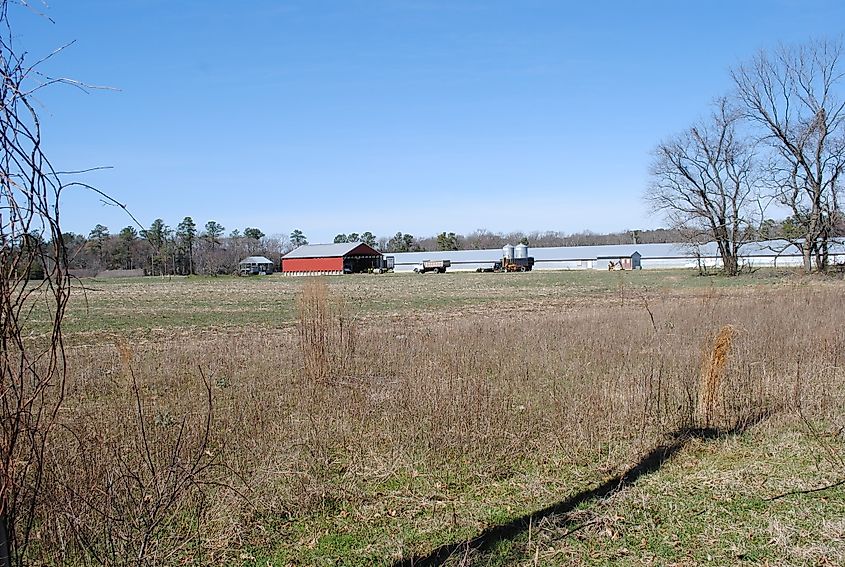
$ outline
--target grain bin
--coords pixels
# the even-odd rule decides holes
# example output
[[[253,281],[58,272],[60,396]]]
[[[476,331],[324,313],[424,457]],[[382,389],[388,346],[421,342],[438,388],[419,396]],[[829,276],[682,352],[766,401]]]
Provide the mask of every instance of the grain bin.
[[[528,246],[524,244],[520,243],[515,247],[514,252],[514,258],[528,258]]]
[[[503,257],[507,259],[513,259],[514,255],[515,249],[513,245],[508,244],[504,246],[503,245],[502,251],[503,249]]]

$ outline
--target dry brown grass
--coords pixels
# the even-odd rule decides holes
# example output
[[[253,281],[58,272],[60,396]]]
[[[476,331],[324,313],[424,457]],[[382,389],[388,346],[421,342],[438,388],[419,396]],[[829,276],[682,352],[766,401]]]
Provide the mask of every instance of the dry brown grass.
[[[725,325],[719,330],[714,339],[708,355],[704,362],[698,396],[699,400],[699,414],[702,427],[709,428],[713,420],[717,403],[721,395],[722,382],[731,348],[732,341],[736,331],[732,325]]]
[[[489,521],[490,509],[544,505],[576,487],[621,470],[672,430],[695,423],[698,407],[706,407],[709,426],[728,428],[760,410],[778,411],[800,405],[813,419],[831,419],[845,411],[843,364],[845,333],[837,315],[841,307],[841,287],[813,285],[769,291],[764,305],[754,293],[721,292],[648,299],[655,322],[637,301],[584,303],[565,308],[564,290],[551,299],[554,308],[476,313],[460,318],[408,320],[391,315],[351,324],[326,288],[317,279],[302,293],[297,330],[256,330],[177,341],[154,341],[80,347],[72,352],[63,432],[50,447],[53,466],[46,479],[47,499],[42,506],[41,559],[79,563],[85,555],[80,545],[78,523],[88,523],[87,538],[109,538],[109,519],[95,510],[114,480],[132,470],[151,470],[141,479],[145,490],[130,491],[122,509],[108,508],[114,516],[146,510],[144,491],[153,499],[167,490],[158,471],[190,461],[201,442],[206,407],[199,367],[205,370],[213,392],[213,419],[207,451],[210,466],[165,511],[148,550],[159,563],[236,561],[242,553],[307,563],[320,554],[342,553],[349,561],[364,564],[427,548],[426,539],[478,528]],[[321,551],[321,541],[334,534],[354,534],[358,551]],[[145,426],[154,448],[151,467],[144,464],[141,425]],[[127,367],[133,372],[145,411],[139,415]],[[712,353],[702,380],[701,352]],[[714,346],[711,331],[721,327]]]
[[[356,331],[355,322],[349,314],[344,300],[341,296],[332,295],[324,279],[318,278],[309,278],[302,288],[297,300],[299,344],[303,371],[311,380],[322,381],[327,379],[331,373],[342,376],[348,368],[355,355],[355,345]]]

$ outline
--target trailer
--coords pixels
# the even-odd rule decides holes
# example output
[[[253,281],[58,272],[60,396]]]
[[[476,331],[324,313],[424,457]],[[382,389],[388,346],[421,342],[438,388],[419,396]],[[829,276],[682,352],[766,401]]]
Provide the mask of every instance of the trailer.
[[[445,273],[447,268],[451,267],[451,261],[447,259],[442,259],[440,260],[425,260],[420,264],[414,267],[414,272],[419,273],[433,272],[436,273]]]

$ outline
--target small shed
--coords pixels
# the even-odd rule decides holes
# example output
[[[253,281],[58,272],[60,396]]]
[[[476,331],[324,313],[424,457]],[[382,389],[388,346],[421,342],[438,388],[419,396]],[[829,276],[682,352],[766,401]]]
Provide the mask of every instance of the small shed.
[[[273,273],[274,267],[272,260],[262,256],[250,256],[239,262],[239,271],[240,275],[268,275]]]
[[[320,244],[300,246],[287,254],[282,258],[282,272],[286,274],[326,274],[365,273],[376,269],[383,268],[384,263],[382,254],[367,244],[359,243]]]
[[[594,265],[594,269],[624,270],[641,269],[641,254],[635,250],[631,255],[608,255],[598,256]]]

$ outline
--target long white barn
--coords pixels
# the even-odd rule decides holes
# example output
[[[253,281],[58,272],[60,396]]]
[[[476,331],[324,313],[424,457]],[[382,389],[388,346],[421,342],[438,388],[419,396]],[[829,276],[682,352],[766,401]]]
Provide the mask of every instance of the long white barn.
[[[710,267],[719,267],[721,262],[715,242],[695,247],[684,244],[656,244],[529,248],[528,255],[535,258],[534,270],[607,269],[609,259],[629,258],[639,252],[642,269],[695,268],[700,264]],[[480,268],[488,268],[503,255],[502,249],[393,253],[396,272],[410,271],[423,260],[450,259],[452,271],[474,271]],[[741,249],[742,262],[753,267],[794,267],[803,265],[799,249],[783,241],[766,241],[746,244]],[[845,243],[838,241],[831,246],[831,263],[845,263]]]

